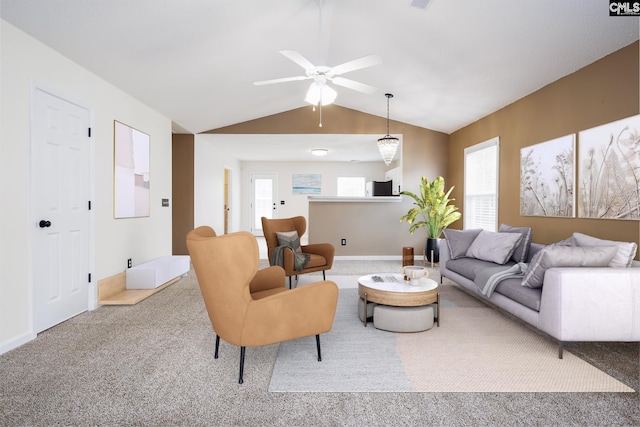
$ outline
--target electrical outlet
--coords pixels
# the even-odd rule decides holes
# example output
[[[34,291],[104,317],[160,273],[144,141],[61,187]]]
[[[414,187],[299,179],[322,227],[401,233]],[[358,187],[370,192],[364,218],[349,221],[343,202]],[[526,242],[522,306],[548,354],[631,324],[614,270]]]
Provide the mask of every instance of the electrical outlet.
[[[132,268],[132,260],[130,257],[127,261],[127,268]]]
[[[345,238],[344,238],[342,239],[341,240],[341,244],[342,246],[346,246],[347,243]]]

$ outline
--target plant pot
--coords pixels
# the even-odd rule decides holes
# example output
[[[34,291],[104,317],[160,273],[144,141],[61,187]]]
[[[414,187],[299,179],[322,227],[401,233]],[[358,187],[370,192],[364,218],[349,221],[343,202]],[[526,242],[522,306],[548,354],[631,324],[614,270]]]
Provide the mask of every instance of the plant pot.
[[[425,252],[426,260],[431,263],[439,263],[439,254],[440,238],[427,238],[426,243]]]

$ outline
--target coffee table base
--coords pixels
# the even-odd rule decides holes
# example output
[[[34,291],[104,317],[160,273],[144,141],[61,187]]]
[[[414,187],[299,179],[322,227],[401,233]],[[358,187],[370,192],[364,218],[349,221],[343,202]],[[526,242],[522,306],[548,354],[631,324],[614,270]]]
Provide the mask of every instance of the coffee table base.
[[[383,306],[392,307],[399,309],[409,308],[416,307],[426,307],[432,304],[436,305],[436,309],[434,312],[434,320],[438,328],[440,325],[441,312],[440,305],[440,297],[438,292],[436,295],[436,300],[430,304],[414,306],[393,306],[382,304],[378,304]],[[362,319],[365,327],[367,326],[368,316],[367,310],[369,301],[368,300],[368,293],[364,291],[360,300],[362,303],[362,312],[359,308],[359,312],[363,313]],[[375,317],[375,306],[374,308],[373,313]]]

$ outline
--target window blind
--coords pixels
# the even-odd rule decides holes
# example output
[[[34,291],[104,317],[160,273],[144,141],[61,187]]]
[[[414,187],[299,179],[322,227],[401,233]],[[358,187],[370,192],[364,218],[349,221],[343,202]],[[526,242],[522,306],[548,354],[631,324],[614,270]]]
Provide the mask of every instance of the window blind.
[[[465,149],[464,154],[464,229],[475,229],[480,228],[490,231],[497,231],[498,211],[498,189],[499,141],[499,136],[492,139]]]

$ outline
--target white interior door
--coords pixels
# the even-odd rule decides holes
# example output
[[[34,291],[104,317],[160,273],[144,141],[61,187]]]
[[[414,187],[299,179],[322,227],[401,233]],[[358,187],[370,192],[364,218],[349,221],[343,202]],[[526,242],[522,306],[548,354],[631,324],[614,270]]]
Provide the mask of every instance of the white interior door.
[[[252,211],[252,231],[255,236],[264,236],[262,228],[261,219],[263,216],[270,219],[278,217],[277,204],[276,205],[277,195],[277,179],[278,177],[276,173],[251,173],[252,197],[251,209]]]
[[[31,152],[32,160],[31,173],[33,218],[32,259],[34,330],[38,333],[88,309],[89,263],[89,209],[90,185],[90,162],[89,131],[90,119],[88,110],[37,88],[34,94]]]

